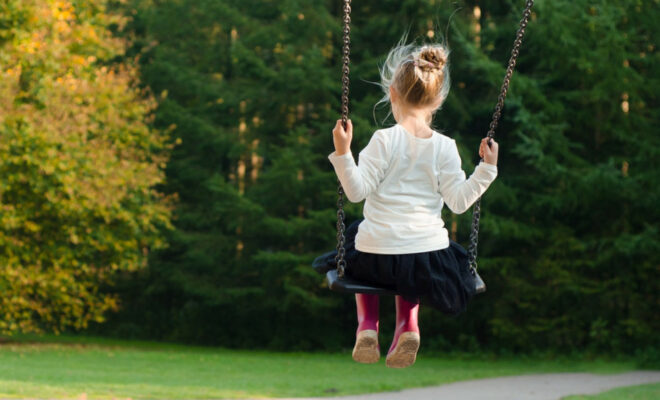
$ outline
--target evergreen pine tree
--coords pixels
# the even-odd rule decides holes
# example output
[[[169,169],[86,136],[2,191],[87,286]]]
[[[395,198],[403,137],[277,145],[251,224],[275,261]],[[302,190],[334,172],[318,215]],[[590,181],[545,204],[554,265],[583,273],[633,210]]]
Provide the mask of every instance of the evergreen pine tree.
[[[342,2],[285,1],[277,2],[226,0],[148,3],[138,7],[133,28],[141,55],[144,83],[162,95],[156,121],[157,127],[173,127],[181,142],[168,166],[167,193],[179,193],[180,201],[169,249],[152,258],[147,275],[127,282],[125,297],[132,306],[113,323],[117,330],[133,329],[129,321],[144,323],[143,335],[237,346],[269,346],[281,348],[350,347],[355,321],[353,297],[329,292],[309,265],[314,256],[333,248],[336,177],[326,157],[332,150],[331,128],[339,117]],[[451,319],[423,306],[420,318],[429,348],[515,350],[588,348],[595,351],[631,351],[654,344],[658,323],[653,310],[657,306],[658,226],[658,170],[652,166],[658,151],[656,135],[658,78],[652,68],[658,61],[657,2],[556,1],[536,2],[496,136],[500,149],[498,177],[483,198],[478,262],[489,291],[477,297],[463,316]],[[478,145],[488,128],[524,2],[466,0],[457,11],[448,2],[420,1],[362,1],[353,3],[351,39],[351,115],[355,128],[353,151],[356,157],[376,129],[394,123],[384,119],[387,109],[372,109],[382,94],[377,86],[379,62],[408,28],[410,40],[448,41],[453,88],[442,110],[437,113],[433,126],[458,141],[465,172],[471,174],[478,160]],[[452,238],[467,247],[472,211],[456,216],[445,210],[443,216]],[[361,216],[361,204],[347,204],[348,221]],[[386,331],[392,316],[385,305],[382,324]]]

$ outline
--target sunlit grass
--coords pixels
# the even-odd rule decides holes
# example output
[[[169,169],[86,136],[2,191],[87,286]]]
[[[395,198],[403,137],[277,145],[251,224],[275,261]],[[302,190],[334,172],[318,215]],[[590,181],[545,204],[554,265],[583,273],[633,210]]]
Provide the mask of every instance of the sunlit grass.
[[[580,395],[564,397],[562,400],[655,400],[660,399],[660,383],[654,383],[652,384],[647,384],[635,386],[617,388],[595,395]]]

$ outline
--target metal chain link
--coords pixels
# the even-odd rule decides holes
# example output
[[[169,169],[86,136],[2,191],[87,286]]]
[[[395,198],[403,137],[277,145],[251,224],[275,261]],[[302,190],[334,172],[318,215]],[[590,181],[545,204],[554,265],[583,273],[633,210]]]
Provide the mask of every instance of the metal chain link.
[[[350,45],[350,26],[351,0],[344,0],[343,13],[343,47],[342,51],[343,55],[342,80],[342,105],[341,109],[342,115],[342,126],[347,129],[348,118],[349,108],[348,110],[349,94],[349,67]],[[344,192],[341,184],[339,181],[337,191],[338,195],[337,204],[337,254],[335,257],[337,268],[337,274],[339,278],[343,278],[346,264],[345,257],[345,223],[344,225],[345,214],[343,208],[344,203],[343,196]]]
[[[500,118],[506,96],[508,91],[509,83],[515,67],[523,37],[531,12],[534,0],[527,0],[519,28],[517,32],[508,66],[501,89],[500,93],[487,136],[489,137],[488,144],[490,146]],[[473,209],[473,218],[470,239],[470,243],[468,251],[470,268],[473,275],[476,275],[477,263],[476,261],[477,255],[478,233],[479,229],[480,209],[481,197],[479,197],[475,203]],[[483,161],[482,157],[479,162]]]

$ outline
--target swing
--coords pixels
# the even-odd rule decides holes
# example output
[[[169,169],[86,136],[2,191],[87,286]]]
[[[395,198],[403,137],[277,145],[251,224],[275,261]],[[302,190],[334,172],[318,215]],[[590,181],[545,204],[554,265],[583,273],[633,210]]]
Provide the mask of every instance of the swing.
[[[329,288],[334,291],[345,293],[357,293],[383,295],[397,295],[395,291],[387,288],[375,286],[363,283],[345,275],[345,235],[343,190],[340,181],[338,185],[337,216],[337,242],[336,269],[332,269],[326,272],[326,280]],[[511,55],[487,136],[489,137],[489,147],[499,120],[510,81],[516,63],[524,33],[529,19],[534,0],[527,0],[513,46]],[[350,40],[350,24],[351,0],[344,0],[343,14],[343,50],[342,87],[342,125],[346,130],[348,118],[349,68]],[[470,271],[474,278],[476,293],[485,292],[486,286],[477,271],[476,257],[479,225],[481,196],[479,197],[473,207],[473,217],[470,238],[470,243],[468,251]]]

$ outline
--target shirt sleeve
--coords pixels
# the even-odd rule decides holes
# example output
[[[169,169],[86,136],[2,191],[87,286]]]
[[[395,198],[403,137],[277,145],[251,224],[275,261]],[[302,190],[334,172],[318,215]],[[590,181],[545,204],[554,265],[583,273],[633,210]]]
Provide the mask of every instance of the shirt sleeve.
[[[452,139],[450,146],[447,146],[448,150],[443,153],[443,158],[440,163],[440,172],[438,178],[438,189],[449,209],[456,214],[461,214],[468,210],[472,205],[487,189],[496,178],[498,169],[496,165],[490,164],[483,161],[478,164],[470,177],[466,180],[466,174],[461,167],[461,160],[456,143],[455,139]]]
[[[367,146],[359,153],[359,163],[357,166],[350,151],[340,156],[333,152],[328,157],[333,166],[346,195],[350,201],[356,203],[363,200],[376,189],[384,177],[389,164],[389,160],[388,141],[383,132],[379,130],[374,133]]]

